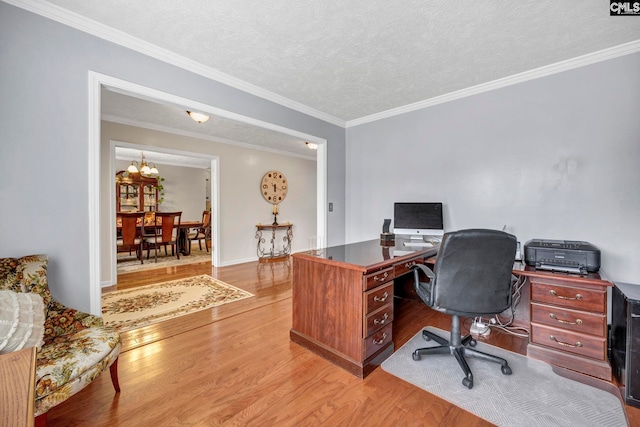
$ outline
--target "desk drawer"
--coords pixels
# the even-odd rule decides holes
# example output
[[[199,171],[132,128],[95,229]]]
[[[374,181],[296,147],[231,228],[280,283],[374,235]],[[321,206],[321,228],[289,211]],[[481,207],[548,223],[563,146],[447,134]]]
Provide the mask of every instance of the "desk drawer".
[[[392,324],[389,324],[372,335],[365,339],[365,354],[364,359],[365,359],[377,352],[379,350],[383,348],[392,341]]]
[[[583,333],[599,337],[606,337],[606,318],[604,314],[600,314],[574,310],[554,306],[532,303],[531,306],[531,321],[537,323],[563,329],[570,331]]]
[[[394,306],[393,303],[390,303],[373,312],[366,316],[365,325],[364,338],[370,335],[377,330],[389,324],[393,321],[393,317],[394,313],[393,310]]]
[[[410,271],[412,266],[416,264],[424,264],[424,259],[419,257],[417,258],[411,259],[398,264],[394,264],[394,273],[396,277],[402,276]]]
[[[366,315],[393,301],[393,282],[379,287],[369,291],[365,292],[364,297],[364,314]]]
[[[543,283],[531,280],[531,301],[566,307],[577,310],[582,310],[600,313],[606,313],[606,289],[603,287],[596,287],[592,288],[573,286],[568,286],[550,283]]]
[[[531,326],[531,342],[564,352],[567,352],[600,360],[605,360],[606,356],[606,339],[568,331],[565,330],[532,323]]]
[[[365,276],[365,290],[368,290],[378,286],[386,282],[390,281],[394,279],[394,271],[393,267],[390,267],[379,271]]]

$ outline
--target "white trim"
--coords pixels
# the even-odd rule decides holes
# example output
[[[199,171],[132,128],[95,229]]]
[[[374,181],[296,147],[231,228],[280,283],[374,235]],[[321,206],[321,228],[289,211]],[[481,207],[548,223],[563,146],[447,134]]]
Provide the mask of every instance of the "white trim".
[[[211,169],[211,183],[209,196],[211,201],[213,217],[215,220],[212,224],[212,233],[214,237],[211,250],[211,261],[212,265],[220,265],[220,251],[217,249],[220,247],[219,196],[219,157],[214,155],[200,153],[196,153],[168,148],[144,145],[117,140],[110,140],[109,153],[109,176],[115,176],[115,147],[123,147],[151,151],[188,157],[195,157],[209,160]],[[111,286],[117,284],[117,276],[116,249],[115,245],[116,239],[116,231],[115,226],[116,222],[115,213],[115,209],[109,208],[110,235],[112,236],[110,254],[111,276],[106,286]],[[109,200],[113,201],[116,197],[115,190],[115,186],[111,185],[109,188]]]
[[[316,190],[317,194],[317,236],[322,236],[326,245],[328,245],[327,225],[328,221],[328,208],[327,185],[327,146],[324,144],[318,144],[317,153],[317,186]]]
[[[288,98],[264,89],[172,52],[113,28],[53,4],[36,0],[2,0],[8,3],[92,35],[138,52],[216,81],[242,91],[278,104],[338,126],[345,128],[345,121]]]
[[[91,312],[100,314],[101,310],[101,302],[99,228],[100,157],[100,92],[102,86],[133,96],[142,96],[152,100],[182,105],[188,108],[233,119],[245,123],[270,129],[318,144],[318,191],[317,198],[318,232],[326,233],[326,210],[327,190],[326,173],[327,165],[326,146],[327,140],[277,125],[234,113],[201,103],[93,71],[89,71],[89,164],[98,165],[89,169],[90,198],[89,215],[91,236],[90,246],[91,292]],[[212,159],[212,199],[212,209],[219,211],[219,191],[214,189],[219,182],[219,159]],[[223,265],[220,261],[220,232],[214,232],[213,252],[213,261],[215,266],[232,265],[228,260]],[[166,150],[174,154],[207,156],[201,153],[187,153],[169,149],[153,148],[158,151]],[[219,215],[214,215],[216,227],[220,228]],[[114,229],[111,234],[115,236],[115,217],[110,221]],[[115,189],[109,189],[113,192],[111,200],[115,200]],[[113,158],[115,149],[109,155]],[[144,146],[147,150],[150,146]]]
[[[638,40],[588,54],[503,78],[421,101],[356,119],[347,121],[346,128],[352,127],[414,111],[481,93],[540,78],[626,55],[632,54],[640,51],[640,40]]]
[[[100,106],[101,100],[100,83],[98,77],[89,70],[88,81],[88,163],[88,171],[87,175],[88,185],[88,228],[89,280],[89,305],[91,314],[101,316],[101,281],[100,252]]]
[[[274,149],[268,147],[255,145],[226,138],[216,137],[195,132],[188,131],[141,121],[124,118],[103,114],[101,118],[105,121],[157,131],[215,142],[244,148],[273,153],[281,155],[300,158],[315,161],[317,157],[311,156],[307,156],[300,154]]]

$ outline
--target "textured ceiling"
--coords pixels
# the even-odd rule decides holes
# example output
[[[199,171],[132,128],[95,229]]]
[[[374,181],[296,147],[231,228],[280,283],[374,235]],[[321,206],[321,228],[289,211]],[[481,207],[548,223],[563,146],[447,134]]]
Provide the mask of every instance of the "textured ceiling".
[[[151,2],[123,0],[3,0],[105,38],[185,67],[198,63],[196,71],[223,82],[298,110],[346,127],[411,107],[462,93],[472,93],[475,87],[490,87],[501,79],[510,81],[525,73],[536,74],[539,68],[579,62],[581,57],[616,48],[630,52],[640,51],[640,17],[611,17],[607,0],[482,0],[346,0],[342,1],[276,0],[155,0]],[[103,96],[102,112],[105,119],[235,143],[248,144],[309,156],[300,139],[220,118],[214,118],[200,126],[185,119],[180,108],[135,99],[121,94],[108,93]]]
[[[155,0],[151,2],[124,0],[49,0],[48,2],[113,28],[250,84],[346,122],[538,68],[640,39],[640,17],[609,17],[609,2],[602,0],[461,0],[457,1],[393,0],[350,0],[346,1],[256,0]]]

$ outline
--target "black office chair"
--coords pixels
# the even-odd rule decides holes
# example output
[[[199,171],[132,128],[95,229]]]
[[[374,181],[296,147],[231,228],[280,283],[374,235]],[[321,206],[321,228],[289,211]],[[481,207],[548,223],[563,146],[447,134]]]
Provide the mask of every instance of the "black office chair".
[[[478,229],[468,229],[444,234],[435,263],[434,271],[423,265],[418,264],[414,266],[415,288],[419,296],[426,305],[442,312],[453,315],[449,341],[426,330],[421,331],[425,341],[435,340],[441,346],[417,349],[413,354],[413,360],[420,360],[422,355],[450,353],[456,358],[465,375],[462,384],[470,389],[473,387],[473,376],[464,356],[469,356],[501,364],[502,374],[509,375],[513,372],[505,359],[478,351],[467,346],[475,347],[477,341],[470,336],[461,337],[460,316],[475,317],[499,314],[511,306],[511,296],[512,270],[515,257],[517,241],[515,236],[501,231]],[[428,282],[420,282],[420,270],[429,278]]]

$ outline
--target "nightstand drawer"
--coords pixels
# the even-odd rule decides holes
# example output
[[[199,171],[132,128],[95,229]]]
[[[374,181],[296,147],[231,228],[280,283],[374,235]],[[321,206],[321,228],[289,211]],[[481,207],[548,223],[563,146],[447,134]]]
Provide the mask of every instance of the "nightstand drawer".
[[[566,307],[577,310],[582,310],[600,313],[606,313],[606,289],[603,287],[591,288],[575,286],[569,286],[550,283],[541,283],[537,281],[532,281],[531,286],[531,301],[535,302]]]
[[[365,339],[365,359],[377,352],[379,350],[383,348],[392,341],[392,326],[391,324],[378,331],[372,335]]]
[[[606,356],[606,339],[568,331],[562,329],[554,328],[532,323],[531,326],[531,342],[558,350],[592,358],[598,360],[605,360]]]
[[[377,330],[389,324],[393,321],[393,303],[390,303],[373,312],[366,316],[365,325],[364,338],[370,335]]]
[[[585,333],[591,335],[599,337],[606,337],[606,316],[602,314],[573,310],[555,306],[531,303],[531,321],[542,324],[575,332]]]
[[[365,292],[364,299],[364,314],[367,315],[371,313],[386,304],[393,301],[393,281],[387,285],[383,285],[378,288]]]
[[[389,267],[391,268],[384,269],[372,274],[365,276],[365,290],[368,290],[394,279],[394,271],[393,267]]]

